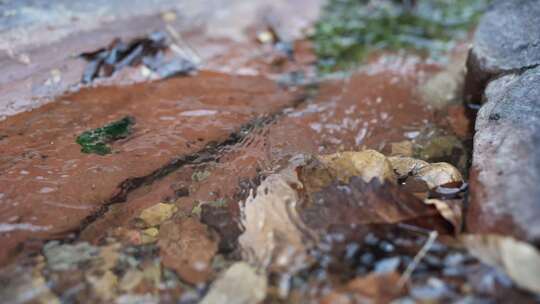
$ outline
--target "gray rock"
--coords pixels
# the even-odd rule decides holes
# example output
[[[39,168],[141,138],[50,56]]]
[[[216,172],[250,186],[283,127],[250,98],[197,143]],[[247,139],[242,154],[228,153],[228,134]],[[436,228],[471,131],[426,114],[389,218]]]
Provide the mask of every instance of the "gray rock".
[[[500,0],[495,2],[482,18],[475,33],[473,46],[466,65],[468,70],[465,88],[465,98],[467,102],[479,103],[482,99],[484,89],[490,80],[505,74],[518,71],[540,65],[540,0]]]
[[[52,241],[44,246],[43,251],[46,258],[48,267],[54,271],[64,271],[76,269],[83,263],[97,258],[99,254],[99,249],[85,242],[79,243],[73,245],[69,244],[61,244],[56,241]]]
[[[540,245],[540,66],[520,74],[507,75],[489,83],[485,93],[485,103],[479,112],[476,123],[476,133],[474,139],[473,166],[471,174],[471,198],[467,221],[468,229],[473,232],[482,233],[500,233],[535,243]]]

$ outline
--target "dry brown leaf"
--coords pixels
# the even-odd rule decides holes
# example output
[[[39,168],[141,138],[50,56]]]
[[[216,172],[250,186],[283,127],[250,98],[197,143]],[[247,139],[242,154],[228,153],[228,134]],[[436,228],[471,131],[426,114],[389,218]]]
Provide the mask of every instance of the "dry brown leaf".
[[[447,163],[433,163],[428,166],[420,168],[415,175],[427,183],[429,188],[432,189],[442,185],[458,182],[462,182],[463,178],[458,169],[451,165]]]
[[[243,250],[243,254],[245,259],[261,267],[284,268],[291,270],[300,267],[304,264],[304,258],[305,246],[301,232],[298,227],[299,223],[295,223],[294,218],[299,218],[295,213],[295,207],[299,200],[297,191],[291,187],[291,184],[298,184],[293,172],[289,174],[274,174],[266,178],[256,190],[256,196],[252,192],[242,207],[242,224],[245,230],[239,238],[239,243]]]
[[[401,157],[395,156],[393,157],[388,157],[393,169],[400,178],[407,177],[417,178],[422,180],[427,183],[428,187],[432,189],[438,186],[456,182],[462,182],[463,178],[457,168],[447,163],[435,163],[431,164],[422,160],[406,157]]]
[[[463,218],[462,203],[463,203],[461,199],[455,200],[428,199],[427,199],[423,202],[428,205],[433,205],[437,209],[441,216],[451,223],[454,228],[454,232],[458,235],[461,231],[463,226]]]
[[[463,179],[459,171],[453,166],[447,163],[435,163],[431,164],[424,161],[408,157],[388,157],[396,173],[401,178],[409,181],[406,183],[419,182],[425,183],[428,189],[435,189],[438,187],[455,183],[462,183]],[[425,198],[424,203],[428,205],[432,205],[437,209],[441,216],[451,223],[454,228],[455,233],[460,233],[463,225],[463,213],[462,209],[463,199],[453,199],[447,200],[431,198],[433,199]]]
[[[220,304],[224,303],[235,304],[252,304],[261,302],[266,297],[267,283],[267,278],[265,274],[259,274],[255,269],[245,262],[237,262],[224,271],[216,281],[211,286],[209,291],[202,300],[200,304]]]
[[[353,152],[342,152],[329,155],[323,155],[318,157],[319,160],[330,169],[334,176],[340,180],[346,182],[351,176],[360,176],[364,181],[368,182],[374,178],[378,178],[382,181],[387,181],[392,183],[396,182],[396,178],[392,169],[392,165],[384,155],[374,150],[363,150],[365,151]]]
[[[461,208],[459,204],[436,200],[424,202],[401,186],[397,185],[397,181],[392,164],[384,155],[372,150],[357,152],[345,152],[304,159],[300,165],[297,164],[270,176],[257,188],[255,196],[253,192],[242,206],[242,223],[244,230],[239,240],[245,259],[263,268],[277,271],[286,269],[293,272],[309,264],[306,253],[307,240],[316,241],[320,232],[326,231],[331,225],[352,224],[389,224],[412,221],[423,226],[448,231],[445,219],[454,225],[457,232],[461,227]],[[394,163],[401,167],[396,170],[410,175],[411,168],[425,174],[426,180],[447,182],[449,176],[455,180],[457,170],[448,164],[437,164],[433,167],[428,163],[409,158],[395,158]],[[428,187],[423,190],[427,197]],[[419,175],[419,180],[425,176]],[[437,173],[443,176],[438,178]]]
[[[329,225],[340,224],[388,224],[402,222],[419,218],[430,217],[439,217],[436,209],[423,203],[420,199],[408,192],[403,190],[397,185],[390,183],[383,183],[376,178],[367,183],[361,177],[351,177],[348,183],[336,182],[324,188],[320,191],[309,195],[310,198],[305,200],[299,205],[298,212],[307,226],[313,229],[326,229]]]
[[[390,162],[393,169],[400,178],[403,177],[412,176],[420,169],[426,167],[430,165],[428,162],[410,157],[394,156],[390,156],[392,157],[388,157],[388,161]]]
[[[537,248],[525,242],[519,241],[513,238],[495,235],[462,235],[460,239],[472,254],[485,263],[501,269],[520,287],[534,293],[540,294],[540,253]]]

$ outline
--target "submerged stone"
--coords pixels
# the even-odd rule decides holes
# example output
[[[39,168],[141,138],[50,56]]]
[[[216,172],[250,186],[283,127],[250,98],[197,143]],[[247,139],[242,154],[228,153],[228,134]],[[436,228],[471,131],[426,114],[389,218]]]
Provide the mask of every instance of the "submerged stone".
[[[43,251],[46,258],[48,267],[55,271],[64,271],[78,268],[81,263],[84,263],[99,257],[99,248],[93,246],[85,242],[74,244],[76,245],[65,244],[61,244],[55,241],[53,241],[44,246]]]
[[[155,205],[145,209],[142,211],[139,218],[143,221],[145,225],[150,227],[155,226],[160,224],[166,220],[172,217],[173,214],[177,211],[177,207],[175,205],[163,203],[159,203]]]
[[[202,304],[218,304],[222,303],[241,304],[259,303],[265,299],[267,290],[267,277],[258,273],[255,269],[245,262],[237,262],[225,271],[223,273],[212,285],[207,295],[201,301]]]
[[[540,68],[536,68],[519,75],[508,75],[490,83],[486,91],[486,102],[479,112],[476,123],[476,133],[474,139],[473,166],[471,180],[471,198],[467,221],[468,229],[476,233],[501,233],[540,244],[540,163],[540,94]]]
[[[186,219],[168,221],[161,226],[158,243],[163,265],[173,269],[186,282],[193,284],[197,284],[207,281],[211,276],[213,272],[211,267],[213,258],[218,250],[219,237],[203,224],[196,219],[192,218],[184,218]]]

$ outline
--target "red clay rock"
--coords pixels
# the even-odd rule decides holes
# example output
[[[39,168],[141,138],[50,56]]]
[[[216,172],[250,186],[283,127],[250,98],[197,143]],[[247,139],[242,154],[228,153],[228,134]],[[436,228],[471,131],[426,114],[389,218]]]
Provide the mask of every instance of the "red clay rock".
[[[18,244],[30,238],[46,238],[63,235],[78,228],[81,223],[119,193],[119,184],[129,178],[146,176],[181,156],[197,152],[209,143],[223,141],[232,133],[239,130],[240,126],[261,115],[275,112],[296,102],[292,95],[263,77],[237,77],[202,71],[195,77],[179,78],[123,87],[110,87],[90,88],[60,97],[57,101],[30,112],[22,113],[0,122],[0,173],[0,222],[3,223],[0,240],[4,245],[0,259],[0,263],[4,262]],[[127,138],[116,142],[112,145],[113,153],[105,156],[81,153],[80,148],[75,142],[76,136],[86,130],[96,128],[127,115],[133,116],[136,120],[133,133]]]
[[[207,227],[194,218],[187,218],[183,219],[168,221],[161,226],[158,243],[163,264],[167,267],[174,269],[182,279],[189,283],[194,284],[206,282],[212,274],[211,262],[218,249],[218,237],[211,232]]]

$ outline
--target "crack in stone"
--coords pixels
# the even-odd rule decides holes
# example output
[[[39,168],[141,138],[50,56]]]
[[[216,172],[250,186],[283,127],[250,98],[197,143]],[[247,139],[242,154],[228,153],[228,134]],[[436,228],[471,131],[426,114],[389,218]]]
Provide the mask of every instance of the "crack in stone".
[[[197,165],[218,160],[220,157],[220,152],[224,149],[239,143],[254,131],[270,124],[284,114],[284,110],[288,108],[296,108],[305,102],[310,97],[306,94],[301,94],[295,97],[291,104],[273,113],[258,117],[241,126],[239,130],[230,134],[228,138],[221,142],[217,143],[211,143],[199,151],[194,153],[176,158],[160,168],[147,175],[138,177],[129,178],[120,183],[115,194],[95,211],[84,219],[79,226],[74,229],[66,232],[74,234],[73,240],[76,240],[81,233],[90,225],[97,220],[105,215],[113,205],[125,203],[129,194],[133,191],[143,186],[151,184],[180,169],[185,166],[192,165]],[[66,235],[62,232],[61,235]]]

